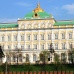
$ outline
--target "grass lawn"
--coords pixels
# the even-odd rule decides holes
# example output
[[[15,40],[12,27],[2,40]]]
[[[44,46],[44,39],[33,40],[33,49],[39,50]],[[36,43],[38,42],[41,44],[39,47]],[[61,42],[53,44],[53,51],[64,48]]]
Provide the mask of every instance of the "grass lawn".
[[[51,64],[47,65],[8,65],[7,67],[8,71],[74,71],[74,65],[68,64],[61,64],[63,65],[59,64],[57,65]],[[6,67],[6,65],[1,65],[0,67],[0,71],[5,71]]]

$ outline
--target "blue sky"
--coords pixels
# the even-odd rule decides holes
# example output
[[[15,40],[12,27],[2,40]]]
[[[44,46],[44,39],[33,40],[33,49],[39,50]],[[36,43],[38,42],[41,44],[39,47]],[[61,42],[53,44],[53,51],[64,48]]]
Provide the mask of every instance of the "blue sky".
[[[23,18],[26,14],[30,12],[35,8],[36,8],[38,1],[39,0],[0,0],[0,22],[13,22],[17,21],[18,18]],[[42,7],[47,13],[52,14],[55,19],[58,20],[74,20],[74,0],[40,0],[41,9]]]

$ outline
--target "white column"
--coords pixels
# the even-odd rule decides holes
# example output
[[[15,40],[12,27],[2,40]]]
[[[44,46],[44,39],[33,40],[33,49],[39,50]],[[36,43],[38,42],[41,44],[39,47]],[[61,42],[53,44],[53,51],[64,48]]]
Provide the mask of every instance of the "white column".
[[[18,35],[17,39],[18,37],[17,41],[18,39],[17,43],[18,41],[18,48],[20,49],[21,48],[20,43],[21,36],[20,35],[20,31],[17,31]],[[18,27],[18,29],[19,29],[19,28]]]
[[[40,39],[41,41],[40,36],[40,30],[38,30],[38,50],[40,50]]]
[[[33,54],[31,53],[29,53],[29,57],[31,64],[33,61]]]

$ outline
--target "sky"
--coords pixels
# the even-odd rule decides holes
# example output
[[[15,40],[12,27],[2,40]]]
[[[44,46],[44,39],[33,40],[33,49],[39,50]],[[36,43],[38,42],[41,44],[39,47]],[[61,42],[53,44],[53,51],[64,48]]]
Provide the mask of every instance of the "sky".
[[[30,12],[37,7],[38,0],[0,0],[0,23],[3,22],[17,22],[17,19],[20,18],[24,18],[25,15]],[[47,14],[52,14],[56,21],[57,20],[74,20],[74,0],[39,0],[40,4],[42,9],[46,11],[45,12],[49,13]]]

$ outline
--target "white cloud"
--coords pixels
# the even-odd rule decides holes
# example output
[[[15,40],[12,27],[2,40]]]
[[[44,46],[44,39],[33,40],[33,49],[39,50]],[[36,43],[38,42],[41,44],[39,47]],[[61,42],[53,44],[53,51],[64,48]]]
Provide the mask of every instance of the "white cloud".
[[[32,4],[23,2],[17,2],[19,3],[15,3],[18,5],[27,7],[32,6]]]
[[[69,4],[62,6],[62,9],[64,9],[68,11],[68,14],[74,14],[74,4]]]
[[[0,18],[0,23],[6,23],[13,22],[17,22],[18,19],[16,18],[12,19],[4,18]]]

